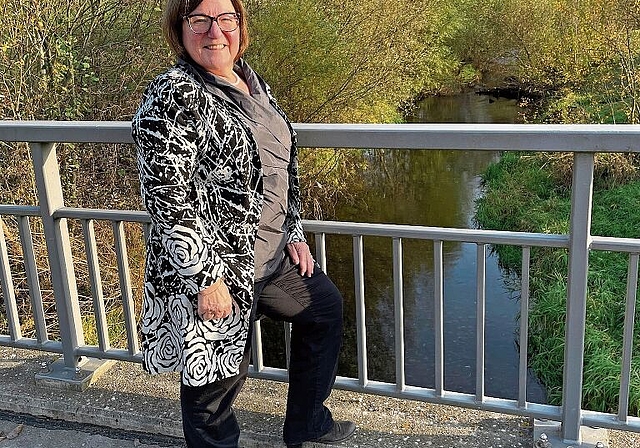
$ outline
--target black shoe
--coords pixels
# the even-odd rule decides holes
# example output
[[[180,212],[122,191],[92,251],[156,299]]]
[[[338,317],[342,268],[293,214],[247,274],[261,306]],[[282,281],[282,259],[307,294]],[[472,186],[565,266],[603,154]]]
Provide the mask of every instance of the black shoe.
[[[335,421],[333,427],[324,435],[318,438],[310,440],[311,442],[315,442],[327,444],[338,444],[350,438],[355,433],[356,427],[354,423],[350,421]],[[302,443],[298,444],[288,444],[286,448],[302,448]]]

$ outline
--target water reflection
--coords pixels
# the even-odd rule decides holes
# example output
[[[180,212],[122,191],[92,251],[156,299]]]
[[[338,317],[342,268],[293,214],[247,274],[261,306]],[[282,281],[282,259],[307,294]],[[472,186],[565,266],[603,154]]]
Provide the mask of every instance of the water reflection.
[[[479,95],[470,90],[459,95],[449,96],[439,96],[429,97],[420,102],[418,107],[408,121],[423,123],[435,122],[450,123],[498,123],[507,124],[519,122],[521,118],[516,99],[497,98],[486,95]]]
[[[404,224],[464,228],[473,228],[474,201],[481,192],[479,175],[498,157],[498,153],[481,151],[373,150],[367,153],[371,167],[365,172],[366,193],[354,204],[338,206],[336,220],[343,221]],[[476,278],[477,250],[474,244],[446,243],[444,247],[444,303],[445,389],[470,393],[475,393],[476,338]],[[433,244],[428,241],[404,241],[404,297],[406,382],[410,385],[434,387],[434,307]],[[518,376],[517,321],[519,302],[513,292],[505,286],[505,279],[494,256],[486,251],[485,394],[505,398],[518,398]],[[395,353],[392,251],[392,242],[390,238],[364,237],[365,289],[368,357],[368,377],[373,380],[395,382]],[[429,98],[422,102],[412,121],[419,122],[477,122],[512,123],[518,121],[518,109],[514,101],[479,96],[471,92],[455,97]],[[342,375],[357,376],[355,304],[352,245],[352,237],[328,235],[327,239],[328,273],[345,296],[345,342],[339,369]],[[544,390],[531,375],[528,381],[528,400],[538,402],[545,402]]]

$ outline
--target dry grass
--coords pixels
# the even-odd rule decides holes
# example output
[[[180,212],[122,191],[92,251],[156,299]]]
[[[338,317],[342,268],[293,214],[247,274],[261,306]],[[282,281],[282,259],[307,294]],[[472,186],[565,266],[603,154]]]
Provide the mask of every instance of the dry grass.
[[[629,153],[599,153],[595,156],[594,179],[595,185],[600,188],[610,188],[618,185],[622,185],[630,181],[638,178],[638,168],[640,165],[640,155]],[[571,187],[573,168],[573,153],[542,153],[535,156],[541,158],[545,161],[544,165],[548,168],[553,177],[559,185],[569,190]]]

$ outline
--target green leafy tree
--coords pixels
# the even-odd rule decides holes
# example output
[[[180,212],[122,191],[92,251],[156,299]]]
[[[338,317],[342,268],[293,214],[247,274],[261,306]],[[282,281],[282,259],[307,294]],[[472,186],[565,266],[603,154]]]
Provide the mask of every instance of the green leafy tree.
[[[2,4],[0,18],[0,50],[2,117],[13,119],[121,119],[130,114],[132,98],[139,96],[141,86],[151,74],[167,62],[168,51],[161,45],[156,44],[161,41],[158,26],[159,0],[115,2],[111,0],[70,1],[52,0],[36,0],[28,2],[5,0]]]
[[[385,1],[377,0],[362,1],[322,2],[315,0],[294,0],[289,2],[248,2],[254,39],[248,57],[258,71],[269,80],[285,108],[295,121],[334,122],[384,122],[400,120],[398,107],[402,102],[410,100],[426,88],[434,89],[441,85],[457,65],[442,44],[442,37],[437,31],[442,19],[436,12],[439,0],[408,1],[404,0]]]

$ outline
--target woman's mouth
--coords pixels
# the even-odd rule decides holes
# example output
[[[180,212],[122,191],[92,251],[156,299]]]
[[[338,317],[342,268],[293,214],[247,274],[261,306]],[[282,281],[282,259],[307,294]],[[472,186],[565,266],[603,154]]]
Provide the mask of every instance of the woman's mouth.
[[[206,49],[213,50],[221,50],[227,45],[223,44],[213,44],[205,46]]]

